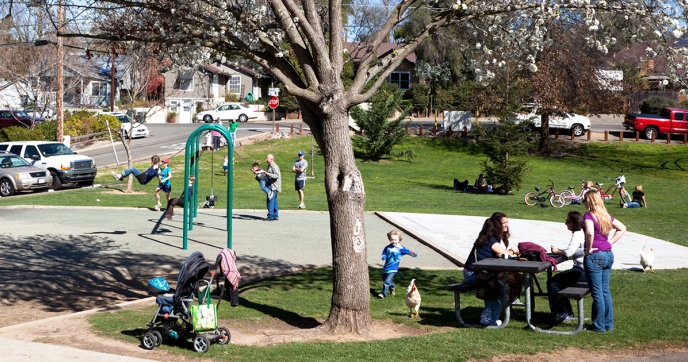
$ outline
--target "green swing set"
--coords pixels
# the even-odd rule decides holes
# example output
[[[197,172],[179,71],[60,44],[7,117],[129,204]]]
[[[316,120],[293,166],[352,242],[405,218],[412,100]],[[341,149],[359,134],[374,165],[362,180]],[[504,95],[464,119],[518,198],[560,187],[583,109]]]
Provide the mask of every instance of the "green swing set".
[[[232,140],[231,139],[228,129],[221,125],[213,123],[214,124],[206,124],[193,131],[187,140],[185,151],[185,165],[184,180],[188,180],[192,174],[198,184],[199,162],[193,162],[199,159],[201,148],[201,135],[206,131],[217,131],[228,140]],[[183,249],[187,251],[188,243],[188,232],[193,229],[193,220],[198,214],[198,192],[193,192],[192,202],[184,202],[183,225]],[[233,162],[229,162],[227,176],[227,248],[232,249],[232,211],[233,189]],[[218,198],[214,194],[214,158],[213,156],[211,175],[211,195],[206,197],[206,204],[213,207]],[[231,142],[228,142],[228,155],[233,155],[233,146]]]

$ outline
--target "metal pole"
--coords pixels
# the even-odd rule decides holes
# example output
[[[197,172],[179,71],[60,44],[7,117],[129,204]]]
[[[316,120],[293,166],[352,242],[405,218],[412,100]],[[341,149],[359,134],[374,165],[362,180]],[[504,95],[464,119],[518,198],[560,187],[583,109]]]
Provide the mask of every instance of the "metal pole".
[[[110,106],[110,111],[114,113],[115,99],[115,74],[116,70],[115,65],[115,55],[114,46],[112,47],[111,62],[111,73]]]
[[[232,239],[233,231],[232,233],[233,199],[233,166],[234,146],[232,142],[228,142],[228,156],[232,156],[229,160],[228,164],[227,183],[227,231],[228,235],[227,244],[227,248],[232,249]]]
[[[115,156],[117,166],[119,166],[120,165],[116,151],[114,141],[112,136],[111,129],[109,125],[109,122],[106,118],[106,123],[108,130],[109,135],[111,142],[112,147],[114,156]]]
[[[273,115],[272,120],[273,120],[272,125],[272,134],[276,133],[275,132],[275,123],[276,117],[275,112],[275,108],[273,108],[272,111],[272,117]]]
[[[56,106],[56,137],[58,142],[63,142],[63,124],[64,120],[63,111],[64,82],[63,69],[63,40],[60,34],[63,32],[64,16],[62,5],[62,1],[58,0],[57,7],[58,32],[57,43],[57,83]]]

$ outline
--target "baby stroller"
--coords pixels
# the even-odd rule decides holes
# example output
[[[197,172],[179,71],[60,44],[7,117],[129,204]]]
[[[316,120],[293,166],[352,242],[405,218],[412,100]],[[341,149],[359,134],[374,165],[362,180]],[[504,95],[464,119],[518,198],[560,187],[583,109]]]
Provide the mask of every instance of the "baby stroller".
[[[179,272],[176,289],[170,288],[166,280],[162,278],[152,278],[148,284],[148,293],[155,296],[158,308],[151,322],[147,324],[149,328],[142,338],[142,346],[146,349],[150,350],[160,345],[164,340],[171,341],[183,340],[193,332],[193,346],[195,351],[202,353],[207,351],[212,341],[216,341],[220,344],[228,344],[231,338],[230,331],[226,328],[217,326],[217,311],[222,298],[218,298],[217,304],[213,304],[211,296],[211,286],[216,275],[217,265],[210,274],[210,279],[203,279],[212,265],[207,263],[202,253],[194,252],[186,259]],[[224,295],[224,284],[221,291],[220,296]],[[173,296],[165,296],[166,293],[173,293]],[[161,327],[162,332],[155,328]],[[197,304],[193,299],[197,297]]]

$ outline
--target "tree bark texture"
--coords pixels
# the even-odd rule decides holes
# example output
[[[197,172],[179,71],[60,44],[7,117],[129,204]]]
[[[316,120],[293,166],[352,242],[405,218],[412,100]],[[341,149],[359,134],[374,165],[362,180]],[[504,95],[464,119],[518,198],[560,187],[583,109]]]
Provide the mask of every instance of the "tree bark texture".
[[[333,257],[333,291],[330,314],[325,322],[320,327],[324,332],[337,334],[346,333],[366,334],[370,321],[370,284],[368,275],[367,248],[364,221],[365,192],[361,174],[356,165],[348,125],[348,115],[344,103],[333,100],[328,106],[317,109],[302,107],[304,120],[311,128],[323,154],[325,163],[325,184],[329,208],[331,241]]]
[[[544,154],[550,154],[549,143],[550,139],[549,138],[549,119],[550,113],[546,112],[541,115],[541,125],[539,153]]]

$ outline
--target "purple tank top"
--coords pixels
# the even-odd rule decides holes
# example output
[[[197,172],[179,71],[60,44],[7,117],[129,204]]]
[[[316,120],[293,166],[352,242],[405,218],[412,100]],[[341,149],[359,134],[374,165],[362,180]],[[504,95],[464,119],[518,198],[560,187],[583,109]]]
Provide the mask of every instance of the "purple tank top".
[[[600,231],[600,225],[591,213],[586,212],[584,216],[584,220],[592,220],[594,227],[594,235],[592,245],[592,249],[597,248],[592,252],[608,251],[612,249],[612,245],[609,242],[608,236],[602,235]],[[615,220],[610,214],[611,222]]]

